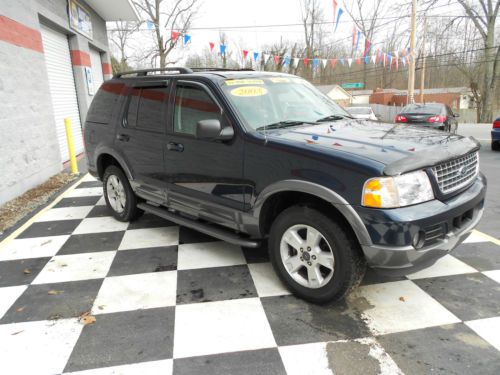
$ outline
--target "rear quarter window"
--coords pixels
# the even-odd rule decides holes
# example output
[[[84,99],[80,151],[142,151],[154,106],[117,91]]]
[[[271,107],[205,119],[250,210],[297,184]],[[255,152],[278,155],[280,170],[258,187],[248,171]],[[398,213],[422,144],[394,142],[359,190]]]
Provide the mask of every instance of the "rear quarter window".
[[[113,82],[104,82],[93,99],[87,115],[86,121],[103,124],[108,124],[110,121],[117,101],[124,87],[125,84]]]

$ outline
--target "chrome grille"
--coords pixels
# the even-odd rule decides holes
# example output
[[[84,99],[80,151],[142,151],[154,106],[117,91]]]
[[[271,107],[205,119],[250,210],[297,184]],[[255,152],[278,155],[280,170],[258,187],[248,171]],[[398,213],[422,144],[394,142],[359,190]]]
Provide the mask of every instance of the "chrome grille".
[[[478,152],[474,152],[464,156],[438,165],[433,167],[432,170],[441,191],[444,194],[450,193],[468,185],[475,179],[479,171],[479,159]]]

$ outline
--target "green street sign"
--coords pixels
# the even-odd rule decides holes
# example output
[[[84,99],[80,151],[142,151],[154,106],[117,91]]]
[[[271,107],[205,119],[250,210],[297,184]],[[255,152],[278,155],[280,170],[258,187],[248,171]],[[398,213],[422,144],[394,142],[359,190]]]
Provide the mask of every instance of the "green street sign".
[[[347,83],[341,84],[341,87],[345,89],[360,89],[364,88],[364,83],[360,82],[355,82],[357,83]]]

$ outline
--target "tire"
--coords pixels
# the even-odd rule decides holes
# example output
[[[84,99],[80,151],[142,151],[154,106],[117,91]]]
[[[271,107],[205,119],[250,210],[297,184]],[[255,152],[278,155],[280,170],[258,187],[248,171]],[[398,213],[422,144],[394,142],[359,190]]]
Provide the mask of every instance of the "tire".
[[[130,185],[128,179],[120,168],[112,164],[111,166],[107,167],[103,176],[103,187],[104,195],[107,206],[112,212],[113,216],[118,220],[123,222],[132,221],[142,215],[143,211],[137,208],[137,198]]]
[[[500,141],[492,141],[491,144],[491,149],[494,151],[500,151]]]
[[[366,263],[356,239],[341,225],[315,209],[303,206],[293,206],[283,211],[272,224],[269,241],[269,256],[275,270],[280,278],[294,294],[303,299],[318,304],[337,301],[343,298],[361,282],[366,269]],[[310,231],[312,238],[316,237],[314,230],[321,236],[318,247],[309,242],[310,251],[308,251],[307,242],[303,240],[307,237],[306,233]],[[315,282],[313,277],[311,283],[309,273],[311,269],[320,270]],[[294,239],[300,238],[304,242],[296,241],[294,246],[289,245],[290,240],[285,240],[285,236],[290,239],[290,233]],[[289,273],[286,263],[292,270],[297,269],[296,273]],[[330,268],[320,265],[320,258],[323,264],[329,264]],[[306,232],[301,226],[312,228],[312,230],[305,228]],[[334,256],[332,263],[330,254]],[[299,244],[304,251],[300,251]]]

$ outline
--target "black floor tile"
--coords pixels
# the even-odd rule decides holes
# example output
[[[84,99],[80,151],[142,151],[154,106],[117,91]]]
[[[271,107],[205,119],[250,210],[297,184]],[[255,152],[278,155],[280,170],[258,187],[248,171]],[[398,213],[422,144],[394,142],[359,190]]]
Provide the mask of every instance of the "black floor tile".
[[[470,243],[462,244],[453,251],[452,255],[464,262],[480,271],[495,270],[500,269],[500,246],[490,242],[481,242],[479,243]]]
[[[277,349],[274,348],[270,349],[265,349],[249,351],[245,351],[187,358],[177,359],[174,360],[174,375],[194,375],[198,374],[203,375],[237,374],[246,375],[255,375],[274,374],[272,375],[286,374],[286,372]]]
[[[357,311],[349,307],[344,300],[333,305],[322,306],[311,304],[293,296],[264,297],[261,300],[276,341],[279,346],[350,339],[371,336],[365,323]]]
[[[375,270],[371,268],[367,268],[365,275],[361,283],[361,285],[366,285],[377,284],[381,283],[397,281],[405,280],[407,279],[403,276],[389,276],[379,273]]]
[[[486,276],[480,273],[475,273],[471,274],[466,274],[433,278],[414,280],[416,284],[459,318],[464,321],[492,317],[500,315],[500,285]]]
[[[160,247],[118,251],[114,259],[107,276],[117,276],[133,274],[156,272],[169,271],[177,269],[177,264],[178,250],[177,246],[171,246],[167,247]]]
[[[94,206],[91,211],[87,214],[86,218],[101,217],[112,216],[112,213],[110,209],[105,205],[96,205],[98,206]]]
[[[500,373],[500,352],[463,324],[455,324],[410,331],[379,336],[377,339],[400,368],[405,375],[420,374],[440,374],[444,375],[453,374],[483,375]]]
[[[117,231],[113,232],[108,232],[72,235],[68,239],[60,249],[57,255],[62,255],[84,253],[117,250],[121,242],[125,232],[123,231]]]
[[[95,323],[84,327],[80,336],[66,365],[65,372],[76,371],[95,368],[115,366],[140,362],[159,360],[172,358],[173,352],[174,322],[175,311],[174,307],[167,307],[108,314],[97,315]]]
[[[184,270],[178,271],[177,288],[177,304],[229,300],[243,298],[257,297],[257,293],[247,265],[239,265],[233,266],[200,269]]]
[[[179,244],[183,244],[202,243],[206,242],[221,241],[218,239],[213,237],[197,231],[186,227],[179,227]]]
[[[77,189],[81,188],[85,188],[102,187],[103,185],[104,184],[100,181],[83,181],[76,187]]]
[[[85,197],[76,197],[64,198],[55,205],[54,208],[70,207],[79,206],[92,206],[94,205],[100,200],[101,196],[87,196]]]
[[[242,247],[242,250],[245,258],[248,264],[255,263],[260,263],[269,262],[269,255],[268,251],[267,242],[263,242],[260,247],[254,248]]]
[[[17,260],[5,261],[0,261],[0,287],[20,285],[26,285],[31,283],[51,258],[52,257],[44,257],[42,258],[34,258]]]
[[[140,217],[136,220],[129,223],[128,229],[142,229],[158,227],[167,227],[177,225],[165,219],[155,215],[146,213]]]
[[[102,283],[102,279],[90,280],[48,284],[30,285],[11,307],[0,321],[0,323],[7,323],[31,321],[46,320],[77,317],[82,313],[90,310],[96,297]],[[49,292],[56,294],[49,294]]]
[[[64,220],[41,222],[36,222],[32,224],[24,231],[16,238],[27,238],[42,237],[62,235],[68,235],[72,233],[82,220],[80,218],[75,220]]]

